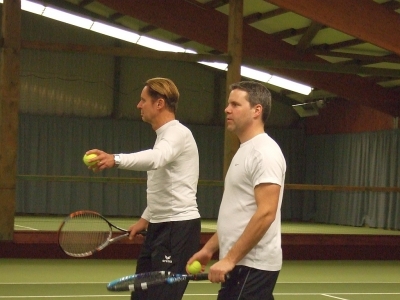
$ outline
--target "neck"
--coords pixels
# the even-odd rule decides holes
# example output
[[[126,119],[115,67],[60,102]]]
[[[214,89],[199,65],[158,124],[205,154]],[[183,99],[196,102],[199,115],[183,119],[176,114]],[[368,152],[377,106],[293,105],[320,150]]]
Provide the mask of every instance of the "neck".
[[[158,129],[167,123],[173,120],[175,120],[175,115],[174,113],[165,111],[166,112],[161,113],[151,125],[152,125],[153,130],[157,130]]]
[[[241,144],[246,142],[251,139],[260,134],[265,133],[264,128],[264,126],[256,126],[258,127],[247,128],[249,129],[237,135]]]

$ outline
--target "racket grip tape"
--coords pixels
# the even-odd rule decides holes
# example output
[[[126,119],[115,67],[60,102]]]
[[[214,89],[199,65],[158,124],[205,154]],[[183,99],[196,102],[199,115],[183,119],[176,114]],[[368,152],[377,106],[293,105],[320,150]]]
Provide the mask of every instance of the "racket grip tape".
[[[208,280],[208,273],[197,273],[199,274],[191,275],[190,276],[190,280],[196,281],[207,280]]]

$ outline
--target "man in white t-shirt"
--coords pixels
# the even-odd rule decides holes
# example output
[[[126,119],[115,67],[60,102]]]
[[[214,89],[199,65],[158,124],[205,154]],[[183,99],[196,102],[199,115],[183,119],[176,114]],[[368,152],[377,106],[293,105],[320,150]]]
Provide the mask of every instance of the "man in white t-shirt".
[[[140,171],[147,171],[147,206],[138,222],[129,227],[131,239],[142,230],[148,230],[137,264],[136,273],[141,273],[153,271],[170,271],[174,273],[184,273],[187,261],[198,249],[200,241],[200,216],[197,205],[196,197],[199,172],[199,157],[196,143],[190,130],[174,118],[179,98],[178,89],[172,81],[166,78],[154,78],[148,80],[142,91],[140,100],[137,106],[140,110],[143,121],[150,123],[157,136],[153,149],[127,154],[109,154],[97,149],[90,150],[85,154],[98,154],[92,161],[97,161],[96,165],[89,167],[96,171],[114,167],[121,169]],[[176,300],[181,299],[187,286],[187,281],[173,285],[164,285],[152,288],[146,291],[132,293],[131,299],[139,299]]]
[[[189,264],[196,260],[200,261],[203,267],[210,261],[214,253],[219,250],[219,261],[210,267],[209,276],[210,281],[217,283],[221,282],[221,288],[218,294],[218,300],[244,299],[249,300],[274,300],[273,292],[282,264],[281,235],[281,207],[286,169],[286,162],[279,146],[263,129],[271,109],[271,95],[267,88],[262,84],[250,81],[244,81],[232,85],[228,101],[228,105],[225,110],[227,130],[235,133],[240,141],[240,146],[232,160],[225,178],[224,192],[219,212],[216,232],[200,251],[193,255],[189,260]]]

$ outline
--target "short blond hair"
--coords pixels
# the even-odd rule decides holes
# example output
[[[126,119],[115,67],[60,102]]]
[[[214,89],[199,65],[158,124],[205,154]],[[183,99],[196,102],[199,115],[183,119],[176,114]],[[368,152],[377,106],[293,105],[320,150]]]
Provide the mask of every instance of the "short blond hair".
[[[154,101],[159,98],[164,98],[167,108],[174,113],[176,112],[180,95],[178,89],[172,80],[166,78],[156,77],[146,81],[146,86],[148,87],[148,91],[150,95]]]

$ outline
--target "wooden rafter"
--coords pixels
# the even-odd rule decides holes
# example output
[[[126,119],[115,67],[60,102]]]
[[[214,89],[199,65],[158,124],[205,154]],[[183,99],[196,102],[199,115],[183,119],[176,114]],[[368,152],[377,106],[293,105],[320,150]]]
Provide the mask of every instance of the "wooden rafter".
[[[145,1],[104,0],[97,1],[119,12],[197,42],[226,53],[228,36],[228,16],[213,9],[200,8],[184,0],[166,1],[149,0]],[[325,72],[305,71],[289,69],[278,69],[270,69],[274,73],[332,93],[347,99],[373,108],[394,116],[400,115],[399,102],[399,95],[380,86],[372,84],[355,75],[329,73]],[[253,57],[271,60],[279,60],[319,62],[325,62],[309,53],[298,53],[294,47],[254,28],[247,24],[243,25],[244,42],[243,57]],[[361,0],[335,0],[335,5],[326,5],[325,10],[331,10],[336,6],[336,1],[341,4],[349,2],[353,5]],[[316,0],[297,0],[291,2],[329,2],[333,0],[320,1]],[[154,14],[154,11],[163,11],[162,19],[158,14]],[[379,8],[388,11],[385,7]],[[371,2],[362,0],[362,2]],[[389,31],[393,33],[393,29]],[[319,20],[314,20],[321,23]]]
[[[250,24],[256,22],[281,15],[287,12],[287,10],[279,8],[278,8],[271,11],[263,13],[260,12],[254,13],[245,17],[244,18],[244,23]]]
[[[312,41],[317,34],[323,27],[323,25],[319,23],[315,22],[312,22],[310,26],[308,27],[307,31],[303,34],[298,43],[296,46],[297,50],[299,51],[303,51],[310,47]]]
[[[395,37],[400,37],[400,19],[397,13],[371,0],[326,0],[322,1],[318,0],[267,0],[269,2],[286,9],[345,33],[400,55],[400,39]]]

